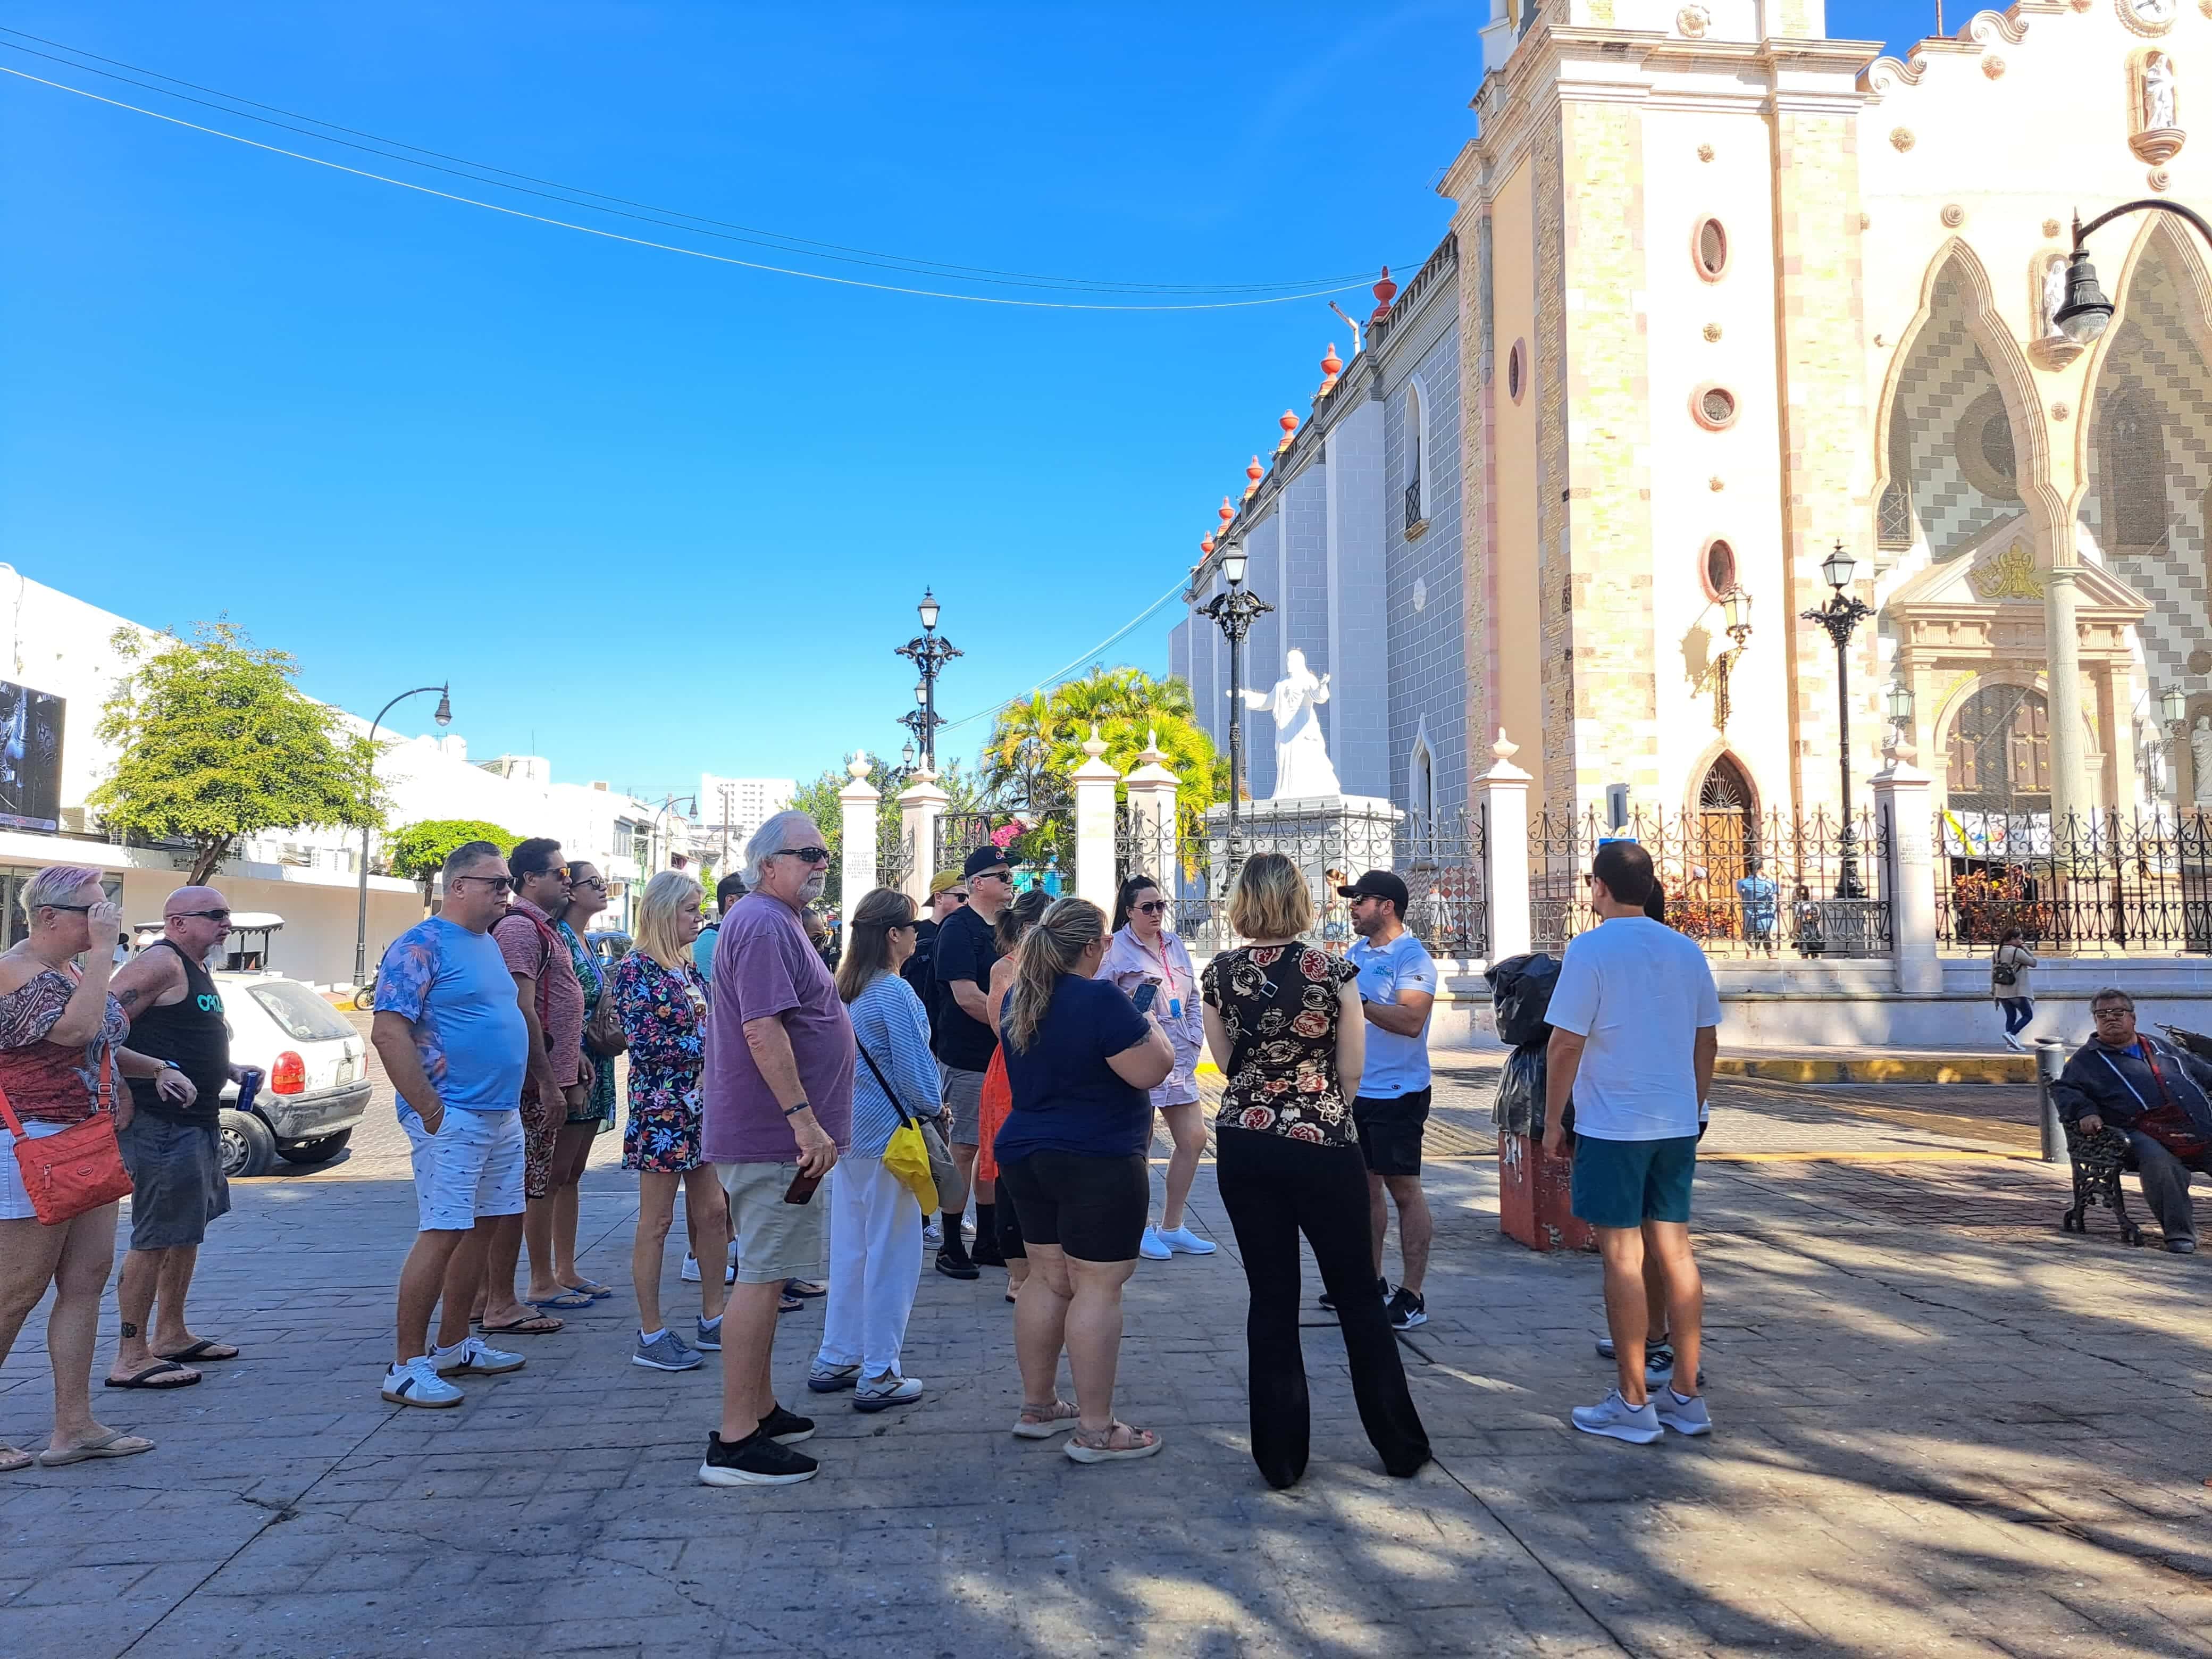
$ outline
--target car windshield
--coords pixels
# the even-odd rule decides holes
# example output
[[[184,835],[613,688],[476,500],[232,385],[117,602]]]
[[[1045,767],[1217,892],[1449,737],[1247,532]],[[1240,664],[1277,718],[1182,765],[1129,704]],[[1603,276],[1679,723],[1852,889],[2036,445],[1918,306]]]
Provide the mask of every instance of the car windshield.
[[[278,980],[250,986],[250,994],[292,1040],[307,1042],[341,1039],[355,1035],[353,1027],[318,995],[297,982]]]

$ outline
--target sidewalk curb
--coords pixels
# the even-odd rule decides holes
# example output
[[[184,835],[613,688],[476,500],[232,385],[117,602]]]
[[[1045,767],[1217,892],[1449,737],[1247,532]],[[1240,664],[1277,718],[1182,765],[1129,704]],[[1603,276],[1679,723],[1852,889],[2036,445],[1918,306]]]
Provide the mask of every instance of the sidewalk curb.
[[[1779,1054],[1721,1055],[1714,1066],[1717,1076],[1812,1084],[2033,1084],[2036,1078],[2033,1055],[1887,1056],[1874,1054],[1850,1058]]]

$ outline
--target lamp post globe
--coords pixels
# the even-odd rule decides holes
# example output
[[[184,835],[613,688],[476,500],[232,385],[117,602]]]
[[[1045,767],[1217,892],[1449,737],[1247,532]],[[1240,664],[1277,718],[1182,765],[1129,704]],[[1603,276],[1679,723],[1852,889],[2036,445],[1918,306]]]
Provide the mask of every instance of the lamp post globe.
[[[1243,713],[1243,644],[1254,620],[1274,608],[1243,587],[1247,559],[1241,544],[1231,544],[1222,554],[1221,572],[1228,586],[1199,609],[1219,627],[1230,644],[1230,667],[1228,739],[1231,761],[1227,823],[1226,863],[1228,879],[1233,882],[1242,862],[1241,813]]]
[[[2115,308],[2101,289],[2086,247],[2077,245],[2069,258],[2064,301],[2053,315],[2052,321],[2069,339],[2079,345],[2087,345],[2101,337],[2110,324]]]
[[[1820,568],[1832,591],[1826,604],[1801,614],[1803,619],[1820,623],[1829,634],[1837,653],[1839,769],[1841,823],[1838,837],[1840,871],[1834,897],[1857,900],[1866,896],[1859,874],[1852,810],[1850,779],[1850,699],[1848,645],[1858,624],[1875,615],[1874,608],[1845,591],[1852,578],[1856,562],[1838,541]]]
[[[925,631],[894,651],[915,663],[920,677],[915,687],[916,711],[901,721],[915,732],[923,768],[934,772],[934,732],[942,721],[934,713],[934,681],[946,662],[964,653],[934,632],[941,611],[932,589],[927,588],[916,610]]]
[[[940,612],[939,603],[933,599],[933,591],[926,586],[924,598],[917,606],[918,615],[926,631],[933,631]]]

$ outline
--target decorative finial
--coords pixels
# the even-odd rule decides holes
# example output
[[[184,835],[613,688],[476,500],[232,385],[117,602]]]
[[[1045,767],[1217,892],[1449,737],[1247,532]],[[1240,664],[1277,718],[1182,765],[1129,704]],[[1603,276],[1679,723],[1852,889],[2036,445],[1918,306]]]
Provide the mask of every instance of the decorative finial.
[[[1101,738],[1097,724],[1094,721],[1091,727],[1091,736],[1081,746],[1085,753],[1095,759],[1104,755],[1109,745]]]
[[[1325,356],[1320,363],[1325,378],[1324,386],[1332,384],[1340,377],[1343,366],[1342,360],[1339,357],[1336,348],[1333,342],[1328,344]]]
[[[1219,519],[1224,526],[1235,516],[1235,508],[1231,506],[1230,498],[1224,495],[1218,514]]]
[[[1299,426],[1298,417],[1291,410],[1286,409],[1279,419],[1279,425],[1286,435],[1294,434]]]
[[[1392,301],[1398,292],[1398,286],[1390,277],[1389,266],[1382,267],[1381,278],[1373,285],[1372,291],[1377,301],[1376,308],[1370,317],[1370,325],[1387,316]]]
[[[1501,762],[1510,762],[1520,748],[1508,738],[1504,728],[1500,726],[1496,742],[1491,746],[1493,758]]]
[[[1257,456],[1254,455],[1250,459],[1245,471],[1246,477],[1252,483],[1256,485],[1262,477],[1265,470]]]
[[[1214,551],[1215,541],[1213,537],[1210,532],[1201,539],[1200,547],[1203,554],[1209,556]]]
[[[872,769],[872,763],[866,750],[856,750],[847,769],[851,776],[856,781],[864,780]]]

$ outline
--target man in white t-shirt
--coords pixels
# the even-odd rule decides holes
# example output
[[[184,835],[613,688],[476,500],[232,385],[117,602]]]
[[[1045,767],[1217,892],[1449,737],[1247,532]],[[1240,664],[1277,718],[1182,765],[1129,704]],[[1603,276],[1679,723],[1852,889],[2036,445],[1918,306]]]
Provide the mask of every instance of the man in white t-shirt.
[[[1713,1075],[1719,1012],[1717,989],[1702,951],[1693,941],[1644,914],[1655,876],[1648,851],[1632,842],[1613,842],[1598,848],[1589,879],[1592,908],[1601,924],[1569,941],[1547,1015],[1554,1031],[1548,1047],[1545,1150],[1558,1156],[1565,1139],[1564,1116],[1571,1097],[1575,1115],[1572,1212],[1595,1228],[1602,1260],[1605,1303],[1620,1382],[1601,1405],[1575,1408],[1573,1423],[1583,1431],[1646,1444],[1668,1430],[1695,1436],[1711,1432],[1711,1418],[1698,1389],[1703,1291],[1687,1233],[1700,1108]],[[1647,1249],[1663,1262],[1675,1367],[1667,1387],[1648,1400],[1644,1360],[1649,1330],[1642,1267]]]

